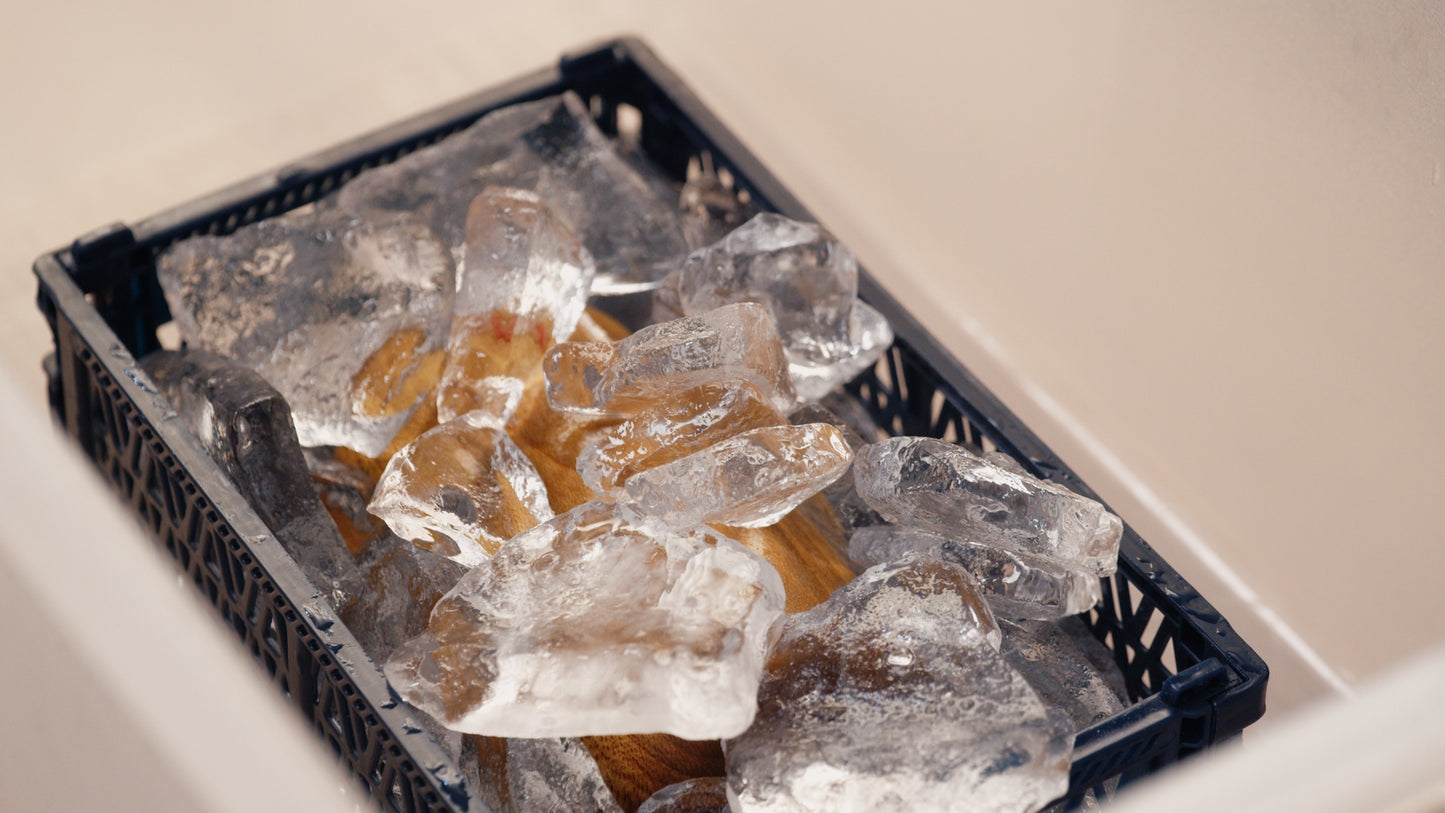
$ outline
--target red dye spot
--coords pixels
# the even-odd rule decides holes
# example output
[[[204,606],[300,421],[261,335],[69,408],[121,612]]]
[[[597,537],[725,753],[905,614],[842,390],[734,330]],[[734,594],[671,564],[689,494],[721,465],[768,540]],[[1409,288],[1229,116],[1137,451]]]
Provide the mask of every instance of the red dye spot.
[[[518,315],[501,311],[494,311],[491,316],[491,328],[494,335],[505,342],[512,342]]]

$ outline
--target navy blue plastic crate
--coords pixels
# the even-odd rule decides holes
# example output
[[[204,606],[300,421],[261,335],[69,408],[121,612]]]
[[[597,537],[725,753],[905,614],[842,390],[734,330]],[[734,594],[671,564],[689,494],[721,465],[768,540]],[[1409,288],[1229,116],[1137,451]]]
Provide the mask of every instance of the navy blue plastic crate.
[[[615,134],[623,106],[638,112],[640,147],[654,164],[677,179],[702,155],[728,171],[759,207],[803,220],[815,219],[640,40],[624,38],[562,58],[559,64],[341,145],[137,223],[106,226],[36,260],[39,307],[52,328],[56,355],[46,360],[51,406],[58,420],[261,664],[382,805],[399,811],[480,809],[436,744],[417,729],[381,674],[225,476],[138,373],[137,358],[160,347],[156,330],[171,319],[155,275],[155,257],[172,243],[198,234],[220,234],[319,199],[358,174],[453,134],[495,108],[573,90],[589,102],[600,127]],[[1238,734],[1263,714],[1268,667],[1209,603],[1135,533],[1126,520],[1118,573],[1104,582],[1104,601],[1085,617],[1093,633],[1113,651],[1134,704],[1076,737],[1069,801],[1115,777],[1123,784]],[[892,322],[897,342],[877,366],[849,385],[883,427],[897,434],[928,435],[1010,454],[1030,471],[1097,500],[1097,495],[863,270],[859,294]]]

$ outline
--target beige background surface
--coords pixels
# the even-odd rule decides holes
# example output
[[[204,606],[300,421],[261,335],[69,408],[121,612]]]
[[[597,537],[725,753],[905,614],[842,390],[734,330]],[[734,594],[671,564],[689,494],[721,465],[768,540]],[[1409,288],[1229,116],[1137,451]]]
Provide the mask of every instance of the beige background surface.
[[[948,4],[727,3],[290,3],[269,0],[228,6],[173,2],[9,4],[0,33],[0,256],[3,362],[39,400],[38,360],[48,349],[28,270],[35,255],[109,220],[131,220],[555,59],[557,53],[623,30],[640,33],[802,199],[859,252],[867,265],[1235,623],[1273,665],[1272,707],[1288,710],[1372,673],[1445,634],[1436,596],[1445,558],[1438,518],[1445,434],[1435,420],[1442,394],[1442,263],[1445,259],[1445,10],[1430,4],[1246,3]]]

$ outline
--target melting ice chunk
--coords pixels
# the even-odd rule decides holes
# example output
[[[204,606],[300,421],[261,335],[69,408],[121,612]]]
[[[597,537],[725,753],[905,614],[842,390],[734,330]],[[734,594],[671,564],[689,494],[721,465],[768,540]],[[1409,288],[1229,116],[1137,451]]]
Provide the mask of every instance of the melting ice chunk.
[[[1059,620],[1056,625],[1070,637],[1074,644],[1123,704],[1127,706],[1131,702],[1125,678],[1116,660],[1113,650],[1095,637],[1081,616]]]
[[[398,213],[413,213],[429,224],[461,260],[467,206],[488,186],[505,186],[537,192],[586,247],[597,263],[598,275],[593,289],[601,294],[650,289],[687,253],[674,200],[659,197],[649,184],[619,153],[593,122],[583,101],[571,91],[563,95],[498,109],[457,135],[364,174],[346,184],[328,204],[372,219]]]
[[[1054,623],[1047,621],[1002,621],[1001,626],[1004,636],[1000,651],[1009,664],[1023,676],[1046,704],[1063,712],[1070,720],[1076,734],[1122,710],[1123,705],[1105,676],[1094,665],[1069,634]]]
[[[755,302],[765,306],[775,319],[798,393],[804,400],[815,400],[872,365],[892,342],[892,331],[880,313],[857,300],[857,264],[851,252],[818,225],[798,222],[774,213],[761,213],[710,247],[692,253],[680,269],[669,275],[654,296],[658,315],[694,315],[736,302]]]
[[[730,809],[726,789],[726,779],[721,776],[687,780],[664,787],[641,804],[636,813],[729,813]]]
[[[786,413],[796,405],[796,398],[773,320],[760,305],[741,302],[698,315],[649,326],[616,343],[560,343],[548,351],[544,359],[548,401],[557,410],[627,415],[700,384],[737,379],[753,383],[775,408]]]
[[[143,360],[143,369],[254,510],[308,577],[338,609],[361,592],[361,573],[345,543],[317,495],[284,398],[258,374],[227,359],[205,351],[155,352]]]
[[[744,527],[763,527],[774,524],[794,508],[843,474],[853,457],[839,430],[828,424],[766,427],[745,432],[669,463],[633,475],[625,484],[626,498],[644,513],[657,516],[672,524],[714,523]]]
[[[345,445],[371,457],[381,453],[440,371],[441,347],[450,321],[454,279],[452,256],[425,225],[399,218],[382,225],[365,223],[338,212],[302,211],[264,220],[224,237],[196,237],[176,244],[158,259],[158,276],[179,329],[187,345],[216,352],[257,370],[290,404],[300,442],[306,446]]]
[[[961,539],[952,540],[913,528],[894,526],[877,526],[858,529],[851,538],[849,552],[851,560],[867,566],[897,560],[910,553],[945,558],[963,567],[977,582],[994,612],[999,617],[1017,619],[1057,619],[1087,611],[1098,603],[1102,594],[1099,576],[1076,569],[1064,567],[1045,559],[1017,553],[993,546],[976,544]]]
[[[470,568],[486,559],[507,539],[553,516],[543,481],[531,462],[493,418],[475,411],[426,432],[392,456],[378,482],[368,510],[385,521],[395,534]]]
[[[475,737],[482,771],[481,795],[490,810],[500,813],[532,813],[536,811],[585,811],[589,813],[622,813],[622,809],[604,782],[597,764],[582,741],[575,738],[519,738]]]
[[[570,337],[583,313],[595,268],[588,252],[533,192],[490,186],[472,201],[467,221],[465,257],[447,347],[446,363],[438,391],[438,419],[444,423],[478,409],[505,422],[515,410],[528,379],[541,373],[541,356],[559,337]]]
[[[623,495],[623,486],[634,474],[674,461],[726,439],[753,429],[781,425],[788,422],[751,383],[733,380],[703,384],[656,403],[610,430],[579,454],[577,466],[585,484],[598,494],[615,497]]]
[[[361,591],[355,600],[341,610],[341,618],[373,661],[381,663],[401,644],[422,633],[431,609],[441,597],[457,583],[465,572],[465,568],[451,560],[387,533],[372,543],[361,564],[364,575]]]
[[[902,811],[925,810],[1015,811],[1036,809],[1067,791],[1073,733],[1060,715],[1050,714],[1023,678],[1010,668],[986,637],[993,622],[966,573],[950,562],[912,559],[872,568],[813,610],[790,617],[781,638],[770,653],[755,723],[745,734],[726,743],[729,791],[736,811]]]
[[[769,563],[707,527],[671,528],[614,502],[588,502],[508,541],[495,555],[471,571],[433,610],[427,633],[403,646],[384,667],[389,680],[406,699],[457,730],[481,734],[540,737],[663,732],[694,740],[737,735],[752,721],[770,628],[783,611],[781,578]]]
[[[993,545],[1101,576],[1115,571],[1123,523],[1100,504],[1059,486],[991,463],[959,445],[931,438],[901,437],[879,442],[858,453],[854,472],[859,494],[887,520],[951,538],[960,537],[975,543]]]

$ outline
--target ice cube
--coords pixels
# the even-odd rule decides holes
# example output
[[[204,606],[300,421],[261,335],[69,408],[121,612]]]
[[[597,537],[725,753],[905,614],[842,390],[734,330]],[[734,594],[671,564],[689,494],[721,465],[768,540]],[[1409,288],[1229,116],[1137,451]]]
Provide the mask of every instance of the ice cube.
[[[839,355],[829,361],[797,360],[797,355],[790,355],[790,375],[801,399],[817,400],[875,365],[884,352],[893,344],[894,336],[891,326],[882,314],[862,300],[857,300],[849,317],[848,335],[851,349],[839,348]]]
[[[593,122],[584,102],[570,91],[562,95],[505,107],[489,114],[463,132],[356,177],[324,204],[377,220],[400,213],[413,214],[429,224],[462,262],[465,219],[470,202],[488,186],[503,186],[535,191],[577,236],[595,259],[598,272],[593,288],[599,294],[651,289],[684,256],[686,248],[674,200],[660,198]]]
[[[625,484],[626,499],[644,513],[661,517],[671,524],[713,523],[744,527],[770,526],[804,501],[841,476],[851,463],[852,453],[836,428],[827,424],[768,426],[742,433],[674,461],[634,474]]]
[[[472,201],[468,215],[465,260],[456,297],[445,366],[438,389],[438,417],[442,424],[473,410],[481,410],[504,422],[512,417],[528,379],[540,375],[542,354],[555,343],[555,336],[570,337],[583,313],[595,269],[591,257],[569,230],[533,192],[490,186]]]
[[[892,331],[880,313],[857,300],[857,264],[851,252],[821,227],[762,212],[712,246],[691,253],[682,267],[668,276],[654,295],[655,311],[660,315],[694,315],[736,302],[755,302],[765,306],[775,319],[798,393],[804,400],[815,400],[872,365],[892,342]]]
[[[361,591],[361,573],[348,548],[316,494],[285,400],[257,373],[229,360],[203,350],[161,351],[148,355],[141,365],[148,376],[285,549],[317,588],[338,610]]]
[[[381,664],[400,645],[422,633],[431,610],[438,600],[457,583],[465,572],[465,568],[453,561],[387,533],[372,543],[361,564],[364,576],[360,592],[339,614],[372,660]]]
[[[1104,680],[1122,704],[1128,706],[1131,702],[1125,678],[1119,666],[1113,651],[1096,637],[1085,622],[1083,615],[1056,621],[1057,626],[1067,634],[1094,669]]]
[[[595,442],[583,449],[578,458],[577,468],[587,486],[600,495],[618,497],[624,494],[623,485],[634,474],[674,461],[731,437],[753,429],[784,424],[788,422],[764,397],[753,384],[743,381],[731,380],[703,384],[656,403],[607,432]]]
[[[961,446],[933,438],[901,437],[879,442],[858,453],[854,473],[859,494],[887,520],[951,538],[956,537],[1046,559],[1099,576],[1115,571],[1123,523],[1097,502],[1078,495],[1065,488],[991,463]]]
[[[1001,618],[1022,619],[1057,619],[1087,611],[1099,603],[1102,593],[1099,577],[1081,570],[1061,566],[1046,559],[1012,552],[995,546],[975,544],[962,539],[950,539],[913,528],[897,526],[877,526],[858,529],[850,539],[850,559],[866,566],[897,560],[910,553],[946,558],[966,569],[979,585],[994,613]]]
[[[617,503],[594,500],[510,539],[493,557],[471,571],[433,610],[427,633],[400,648],[384,669],[401,696],[459,731],[500,736],[545,737],[664,732],[692,740],[738,735],[751,722],[770,629],[782,613],[784,595],[779,575],[764,559],[706,527],[671,528]]]
[[[1005,621],[999,622],[1003,633],[1001,652],[1010,665],[1026,679],[1044,703],[1063,712],[1070,719],[1076,733],[1090,727],[1122,710],[1123,705],[1108,681],[1068,634],[1055,623],[1048,621]]]
[[[638,808],[637,813],[729,813],[730,809],[726,786],[726,777],[708,777],[688,780],[670,785],[656,792]]]
[[[813,610],[790,617],[768,660],[756,720],[746,733],[725,743],[729,789],[734,811],[897,811],[930,810],[1011,811],[1036,810],[1067,791],[1073,738],[1066,721],[1051,712],[987,639],[993,623],[969,576],[960,568],[946,561],[910,559],[868,570]]]
[[[554,409],[601,414],[629,415],[701,384],[736,379],[753,383],[775,408],[786,413],[796,407],[796,398],[773,320],[761,306],[751,303],[738,303],[697,315],[645,327],[619,342],[561,343],[549,350],[544,359],[548,400]]]
[[[379,479],[368,511],[384,520],[396,535],[470,568],[487,559],[506,539],[553,516],[543,481],[533,465],[493,417],[475,411],[426,432],[393,456]]]
[[[159,257],[156,271],[181,334],[189,346],[212,351],[257,370],[289,402],[300,442],[307,446],[343,445],[370,456],[379,455],[441,372],[441,348],[450,320],[455,281],[451,255],[426,226],[400,217],[382,224],[364,222],[339,212],[303,210],[249,225],[226,237],[196,237],[178,243]]]
[[[478,749],[483,776],[481,797],[490,810],[500,813],[532,813],[536,811],[575,811],[589,813],[623,813],[604,781],[597,764],[581,740],[574,738],[523,738],[473,737]]]

